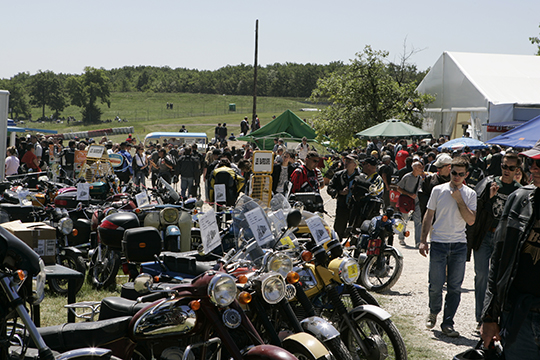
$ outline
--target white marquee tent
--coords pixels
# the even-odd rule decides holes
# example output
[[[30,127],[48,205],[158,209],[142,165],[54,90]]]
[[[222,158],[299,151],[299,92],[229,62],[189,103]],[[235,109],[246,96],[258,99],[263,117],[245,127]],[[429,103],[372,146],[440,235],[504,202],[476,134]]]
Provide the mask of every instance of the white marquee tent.
[[[510,128],[540,115],[540,56],[448,52],[444,52],[417,88],[420,93],[427,93],[436,96],[436,100],[427,106],[423,128],[436,136],[447,135],[451,138],[462,137],[464,128],[468,128],[472,137],[486,141]]]

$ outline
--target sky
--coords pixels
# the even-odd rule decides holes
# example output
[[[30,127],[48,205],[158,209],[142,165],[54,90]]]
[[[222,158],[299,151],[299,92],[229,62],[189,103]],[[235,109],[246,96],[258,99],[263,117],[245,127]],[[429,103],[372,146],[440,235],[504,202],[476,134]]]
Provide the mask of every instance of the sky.
[[[389,51],[389,61],[399,62],[406,44],[407,53],[414,49],[416,53],[408,60],[422,70],[432,66],[444,51],[535,55],[536,47],[529,42],[529,36],[540,36],[540,0],[503,1],[499,0],[436,1],[418,0],[401,1],[393,0],[355,0],[229,1],[159,1],[120,0],[70,1],[40,0],[16,1],[0,0],[0,78],[9,78],[21,72],[35,73],[48,70],[58,73],[81,74],[86,66],[108,69],[142,65],[209,70],[214,70],[227,65],[254,64],[255,22],[259,19],[259,65],[288,62],[326,64],[335,61],[349,62],[369,44],[375,50]]]

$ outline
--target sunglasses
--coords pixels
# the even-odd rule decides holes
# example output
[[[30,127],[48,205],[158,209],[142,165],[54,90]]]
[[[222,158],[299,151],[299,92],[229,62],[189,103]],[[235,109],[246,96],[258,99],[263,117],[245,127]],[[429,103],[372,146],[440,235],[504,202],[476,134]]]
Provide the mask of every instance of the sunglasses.
[[[459,173],[454,170],[452,170],[451,173],[454,176],[464,177],[466,174],[466,172],[461,172]]]
[[[528,157],[526,161],[529,168],[536,164],[537,167],[540,168],[540,159],[536,159],[529,158]]]
[[[517,168],[517,166],[511,166],[504,164],[502,164],[501,167],[504,170],[515,171]]]

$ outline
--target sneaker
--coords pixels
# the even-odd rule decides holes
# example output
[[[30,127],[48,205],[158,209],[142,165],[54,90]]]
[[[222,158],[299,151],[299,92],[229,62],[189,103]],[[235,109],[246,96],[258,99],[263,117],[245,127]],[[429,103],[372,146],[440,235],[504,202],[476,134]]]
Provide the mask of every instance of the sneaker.
[[[406,246],[406,244],[404,240],[400,239],[399,242],[400,245],[402,246]]]
[[[478,322],[476,328],[475,332],[479,334],[480,332],[481,327],[482,323],[483,322]]]
[[[426,322],[426,326],[428,329],[432,329],[436,324],[437,318],[437,314],[432,314],[430,313],[427,318]]]
[[[455,330],[454,330],[453,326],[442,326],[442,333],[449,337],[459,337],[460,333]]]

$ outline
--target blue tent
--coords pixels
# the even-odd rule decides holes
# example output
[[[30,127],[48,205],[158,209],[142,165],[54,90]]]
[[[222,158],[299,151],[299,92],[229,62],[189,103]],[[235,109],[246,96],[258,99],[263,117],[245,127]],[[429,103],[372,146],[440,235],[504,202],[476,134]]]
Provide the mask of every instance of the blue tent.
[[[506,132],[487,141],[487,143],[501,145],[516,148],[521,148],[528,149],[533,147],[540,138],[540,115],[534,118],[517,127]]]
[[[466,146],[467,146],[472,150],[479,149],[483,149],[489,146],[479,140],[471,138],[465,137],[459,138],[453,139],[443,144],[437,148],[440,152],[444,148],[448,148],[454,150],[460,150]]]

